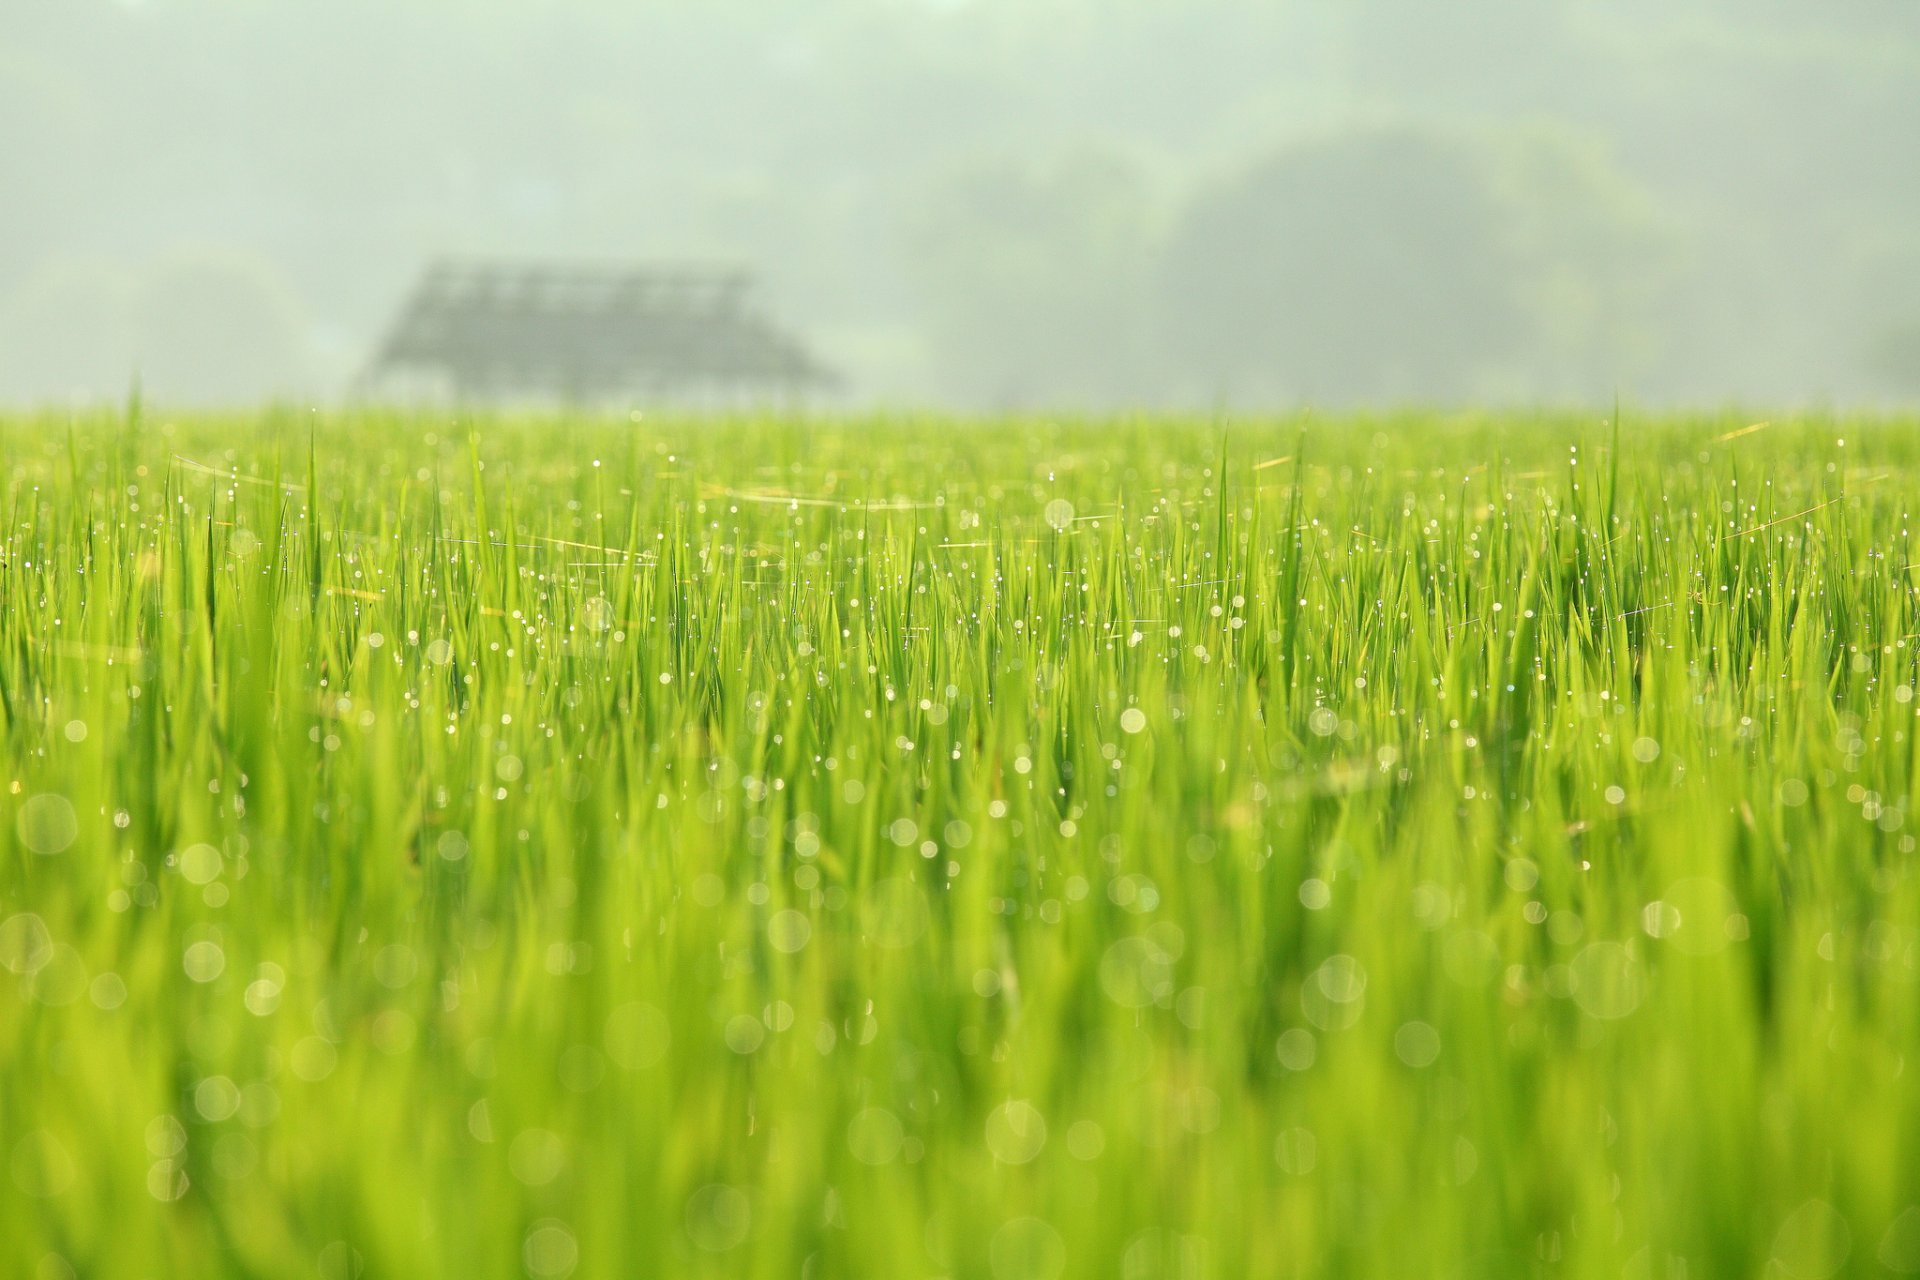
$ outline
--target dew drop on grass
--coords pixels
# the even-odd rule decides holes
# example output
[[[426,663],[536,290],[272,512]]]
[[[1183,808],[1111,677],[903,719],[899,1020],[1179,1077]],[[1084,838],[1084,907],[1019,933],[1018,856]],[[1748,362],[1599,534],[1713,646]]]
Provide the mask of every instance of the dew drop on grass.
[[[56,944],[46,962],[30,979],[30,990],[33,997],[40,1004],[52,1007],[62,1007],[75,1003],[85,994],[88,986],[88,975],[83,959],[75,949],[64,944]]]
[[[364,1256],[344,1240],[334,1240],[320,1249],[316,1262],[316,1267],[320,1280],[361,1280],[365,1269]]]
[[[47,1130],[37,1129],[25,1134],[12,1148],[9,1164],[13,1183],[21,1191],[31,1197],[44,1199],[61,1195],[72,1186],[75,1176],[74,1164],[64,1145]]]
[[[1066,1138],[1068,1150],[1076,1159],[1087,1162],[1097,1159],[1104,1153],[1106,1146],[1105,1132],[1096,1121],[1082,1119],[1069,1127]]]
[[[561,1174],[566,1162],[566,1148],[560,1136],[547,1129],[533,1128],[522,1131],[513,1139],[508,1152],[508,1168],[518,1181],[530,1187],[543,1186],[554,1181]]]
[[[1828,1202],[1815,1198],[1803,1203],[1783,1220],[1774,1237],[1771,1258],[1778,1268],[1793,1280],[1825,1280],[1841,1270],[1851,1250],[1851,1232],[1844,1216]]]
[[[1444,886],[1430,882],[1423,882],[1412,891],[1412,901],[1413,913],[1422,926],[1429,929],[1442,928],[1452,916],[1451,896]]]
[[[1395,1032],[1394,1043],[1395,1053],[1404,1064],[1415,1069],[1421,1069],[1431,1065],[1440,1056],[1441,1042],[1437,1029],[1427,1022],[1415,1020],[1404,1024]]]
[[[53,942],[48,929],[39,916],[31,913],[20,913],[0,922],[0,965],[15,974],[29,976],[38,972],[53,956]]]
[[[218,978],[225,968],[225,955],[219,943],[209,940],[201,940],[188,945],[183,952],[182,966],[187,976],[195,982],[209,983]]]
[[[167,1158],[177,1155],[186,1148],[188,1133],[177,1118],[171,1115],[160,1115],[151,1120],[146,1127],[144,1135],[146,1148],[149,1154],[157,1158]]]
[[[1903,1274],[1920,1274],[1920,1206],[1909,1206],[1892,1220],[1882,1238],[1876,1254],[1877,1260],[1889,1270]]]
[[[664,1057],[671,1042],[671,1030],[666,1016],[657,1008],[644,1002],[631,1002],[615,1008],[607,1017],[602,1039],[608,1055],[616,1065],[627,1071],[641,1071],[653,1066]]]
[[[568,1226],[555,1218],[538,1219],[529,1227],[523,1244],[522,1259],[528,1274],[541,1280],[559,1280],[572,1274],[578,1263],[579,1253],[577,1241]]]
[[[284,985],[284,973],[278,966],[268,962],[257,967],[255,980],[248,985],[243,995],[243,1003],[250,1013],[260,1017],[267,1017],[277,1008]]]
[[[53,793],[41,793],[30,797],[22,804],[16,819],[16,831],[22,843],[36,854],[50,856],[62,853],[74,843],[78,833],[77,817],[72,805],[64,796]]]
[[[240,1090],[230,1078],[216,1075],[201,1081],[194,1090],[195,1109],[205,1120],[216,1123],[232,1117],[239,1109],[241,1098]]]
[[[1357,1023],[1363,1011],[1367,977],[1364,967],[1352,955],[1336,954],[1325,961],[1310,975],[1301,988],[1301,1009],[1309,1022],[1324,1031],[1342,1030]]]
[[[765,1039],[766,1029],[761,1020],[750,1015],[740,1014],[729,1019],[724,1028],[724,1040],[730,1050],[742,1056],[751,1055],[760,1048]]]
[[[337,1052],[329,1042],[317,1036],[308,1036],[299,1041],[294,1045],[290,1055],[290,1066],[295,1076],[309,1083],[317,1083],[327,1078],[333,1071],[337,1062]]]
[[[1175,983],[1172,960],[1161,945],[1150,936],[1140,935],[1119,939],[1107,948],[1100,963],[1099,978],[1103,990],[1110,999],[1125,1008],[1142,1010],[1172,996]]]
[[[1275,1140],[1275,1160],[1282,1171],[1295,1176],[1305,1176],[1311,1173],[1317,1164],[1317,1142],[1312,1130],[1302,1127],[1292,1127],[1281,1132]]]
[[[188,846],[176,856],[175,864],[182,877],[193,884],[203,886],[212,883],[222,872],[224,859],[220,850],[209,844],[197,843]]]
[[[1645,904],[1641,913],[1642,931],[1652,938],[1668,938],[1674,935],[1682,924],[1681,912],[1672,904],[1663,900],[1656,900]]]
[[[184,1197],[190,1184],[188,1175],[182,1162],[169,1159],[156,1160],[148,1171],[147,1189],[153,1199],[163,1202],[172,1202]]]
[[[726,892],[726,884],[720,877],[710,872],[704,872],[695,878],[692,889],[692,896],[699,905],[710,908],[718,905],[724,899]]]
[[[1302,1028],[1292,1028],[1281,1033],[1276,1040],[1275,1051],[1278,1061],[1288,1070],[1298,1072],[1305,1071],[1312,1067],[1317,1057],[1317,1044],[1313,1033]]]
[[[375,1016],[369,1028],[369,1039],[377,1050],[392,1057],[398,1057],[411,1050],[417,1035],[417,1026],[412,1016],[402,1009],[385,1009]]]
[[[124,980],[117,974],[110,971],[96,975],[89,987],[89,995],[92,1002],[99,1009],[109,1011],[116,1009],[125,1003],[128,993]]]
[[[1624,1018],[1636,1010],[1643,999],[1646,982],[1640,964],[1629,947],[1618,942],[1600,941],[1590,944],[1577,954],[1570,965],[1569,979],[1572,997],[1582,1010],[1593,1017],[1605,1020]]]
[[[1367,993],[1367,971],[1351,956],[1330,956],[1313,974],[1313,982],[1335,1004],[1354,1004]]]
[[[1007,1164],[1025,1164],[1036,1158],[1047,1141],[1047,1125],[1039,1110],[1026,1101],[1012,1100],[994,1109],[988,1116],[985,1127],[986,1144],[995,1158]]]
[[[375,955],[373,968],[377,980],[388,989],[399,990],[411,982],[418,971],[418,961],[412,949],[403,944],[390,944],[381,948]]]
[[[707,1252],[720,1253],[732,1250],[746,1240],[751,1224],[751,1205],[745,1192],[727,1184],[709,1184],[695,1191],[688,1199],[685,1218],[688,1236],[695,1246]]]
[[[812,926],[805,914],[793,909],[785,909],[776,913],[769,919],[767,929],[770,944],[778,951],[788,954],[797,953],[805,948],[811,937]]]
[[[890,1110],[878,1107],[869,1107],[855,1114],[847,1125],[847,1145],[856,1159],[865,1164],[879,1166],[891,1163],[900,1153],[905,1137],[901,1122]]]

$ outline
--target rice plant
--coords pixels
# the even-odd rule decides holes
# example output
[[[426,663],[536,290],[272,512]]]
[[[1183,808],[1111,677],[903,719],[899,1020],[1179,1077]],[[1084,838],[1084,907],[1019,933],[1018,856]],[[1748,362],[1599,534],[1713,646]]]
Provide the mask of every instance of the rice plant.
[[[1911,421],[1416,414],[1258,420],[654,419],[279,412],[175,418],[139,411],[0,424],[0,752],[0,1272],[34,1276],[1052,1277],[1869,1275],[1920,1271],[1920,920],[1910,796],[1920,761],[1913,507],[1920,504],[1920,444]]]

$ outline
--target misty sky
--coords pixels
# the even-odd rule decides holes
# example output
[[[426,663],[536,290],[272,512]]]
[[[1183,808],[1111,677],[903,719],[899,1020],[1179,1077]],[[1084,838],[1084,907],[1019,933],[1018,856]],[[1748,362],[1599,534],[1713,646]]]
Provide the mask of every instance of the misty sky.
[[[1469,0],[1443,5],[1407,0],[807,0],[545,0],[0,0],[0,402],[122,396],[136,370],[154,396],[202,403],[342,396],[421,268],[439,255],[739,264],[759,274],[766,304],[846,374],[856,400],[969,407],[1563,401],[1884,403],[1920,399],[1920,7],[1909,0]]]

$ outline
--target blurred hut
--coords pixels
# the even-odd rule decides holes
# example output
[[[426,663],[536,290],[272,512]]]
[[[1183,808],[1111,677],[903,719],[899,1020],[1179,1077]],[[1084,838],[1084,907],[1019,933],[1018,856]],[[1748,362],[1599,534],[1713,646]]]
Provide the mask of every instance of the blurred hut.
[[[450,262],[431,265],[417,284],[361,380],[365,390],[431,392],[462,400],[604,402],[637,398],[714,403],[784,400],[837,387],[839,379],[755,303],[752,278],[740,271],[660,267],[609,267]]]

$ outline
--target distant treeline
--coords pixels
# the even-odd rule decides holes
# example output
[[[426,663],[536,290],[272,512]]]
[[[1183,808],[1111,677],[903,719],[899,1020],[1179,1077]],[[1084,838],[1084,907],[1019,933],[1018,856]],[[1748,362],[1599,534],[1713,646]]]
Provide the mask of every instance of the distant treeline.
[[[0,400],[118,394],[136,367],[155,394],[200,400],[340,392],[424,260],[447,253],[731,261],[763,272],[774,304],[871,398],[989,406],[1460,400],[1876,400],[1920,397],[1920,62],[1920,7],[1901,0],[1635,0],[1602,6],[1521,0],[1127,4],[1082,0],[722,0],[712,4],[450,3],[11,0],[0,53]]]

